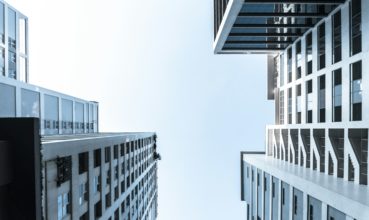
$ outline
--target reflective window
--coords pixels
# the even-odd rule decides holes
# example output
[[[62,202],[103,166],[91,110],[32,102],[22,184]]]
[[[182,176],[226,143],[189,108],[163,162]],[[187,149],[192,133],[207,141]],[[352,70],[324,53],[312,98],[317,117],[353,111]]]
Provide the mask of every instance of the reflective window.
[[[357,121],[362,120],[362,63],[363,62],[359,61],[358,62],[351,64],[351,95],[350,99],[351,103],[351,120],[353,121]]]
[[[0,48],[0,75],[5,76],[5,49],[1,47]]]
[[[8,55],[9,56],[8,59],[8,77],[14,79],[16,79],[16,53],[9,50]]]
[[[59,194],[57,200],[58,208],[58,220],[62,220],[69,212],[69,193],[62,193],[60,196]]]
[[[319,70],[325,68],[325,23],[323,22],[318,28],[318,63],[318,68]]]
[[[0,83],[0,117],[15,117],[16,115],[16,100],[15,87],[5,84]]]
[[[62,99],[62,125],[63,133],[72,133],[73,123],[73,102],[70,100]]]
[[[332,21],[332,62],[335,63],[341,61],[342,55],[342,40],[341,35],[342,37],[341,24],[341,11],[337,11],[333,16]]]
[[[361,26],[361,0],[352,0],[350,3],[350,37],[351,45],[350,49],[351,55],[354,55],[360,52],[361,52],[362,48]]]
[[[342,119],[342,73],[341,69],[336,69],[338,70],[333,71],[333,121],[336,122],[340,122]]]
[[[318,105],[318,109],[319,113],[318,118],[318,122],[325,122],[326,106],[325,93],[325,75],[323,75],[319,77],[319,88]]]
[[[5,30],[4,25],[4,4],[0,2],[0,39],[1,43],[4,43],[4,35],[5,31],[3,30]]]
[[[313,63],[312,56],[312,34],[311,32],[307,34],[306,37],[305,43],[306,43],[306,59],[307,64],[306,69],[306,75],[308,75],[312,73],[312,65],[313,67],[312,61]]]
[[[306,95],[307,93],[306,104],[307,108],[306,115],[306,123],[312,123],[313,109],[313,96],[312,92],[313,92],[312,84],[312,80],[310,80],[306,82]]]
[[[40,117],[40,96],[38,92],[30,91],[31,90],[22,89],[21,92],[21,112],[22,117]]]
[[[287,51],[287,64],[288,78],[288,82],[289,84],[292,80],[292,48],[290,47]]]
[[[13,10],[9,8],[8,9],[8,41],[9,49],[16,49],[16,12]]]
[[[280,119],[280,124],[284,124],[284,91],[280,91],[280,95],[279,99],[280,97],[279,104],[279,109],[280,117],[279,121]]]
[[[301,123],[301,84],[296,86],[296,123],[299,124]]]
[[[280,57],[280,64],[281,62],[280,68],[281,66],[280,71],[280,87],[284,85],[284,73],[285,75],[284,70],[284,57],[282,54]]]
[[[296,79],[297,79],[301,78],[301,72],[302,60],[301,45],[301,41],[298,41],[296,44]]]
[[[59,101],[58,97],[48,95],[44,95],[44,125],[45,129],[48,129],[47,134],[54,134],[58,133],[59,125]]]

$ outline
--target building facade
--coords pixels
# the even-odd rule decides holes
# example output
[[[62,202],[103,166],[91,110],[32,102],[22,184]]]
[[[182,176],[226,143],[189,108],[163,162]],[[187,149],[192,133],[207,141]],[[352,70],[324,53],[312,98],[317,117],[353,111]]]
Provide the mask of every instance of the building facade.
[[[267,54],[268,75],[267,98],[275,102],[275,124],[266,126],[265,152],[241,152],[241,199],[246,202],[247,219],[369,219],[368,157],[369,106],[367,102],[369,95],[369,68],[364,67],[369,63],[369,2],[365,0],[298,1],[224,0],[216,0],[214,10],[214,53],[219,54],[227,53],[254,54]]]
[[[28,18],[2,0],[0,2],[0,50],[2,59],[0,61],[0,220],[42,220],[98,220],[155,220],[158,214],[157,203],[158,198],[157,187],[157,161],[161,158],[157,151],[156,134],[152,132],[124,133],[99,133],[98,102],[85,100],[29,84],[28,79]]]

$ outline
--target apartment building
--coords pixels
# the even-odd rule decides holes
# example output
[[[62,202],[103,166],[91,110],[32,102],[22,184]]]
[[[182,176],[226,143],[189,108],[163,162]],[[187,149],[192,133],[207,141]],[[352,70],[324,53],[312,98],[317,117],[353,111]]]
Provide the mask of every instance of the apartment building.
[[[368,152],[369,106],[367,102],[369,95],[369,69],[365,67],[369,61],[369,1],[363,0],[271,1],[251,0],[214,0],[214,53],[219,54],[266,54],[268,68],[267,99],[275,102],[275,124],[266,126],[265,152],[241,152],[241,200],[246,202],[247,219],[365,219],[369,219]]]
[[[43,219],[56,220],[155,220],[158,214],[157,203],[158,198],[157,187],[157,161],[161,158],[157,151],[156,134],[152,132],[120,133],[99,133],[98,102],[85,100],[36,86],[28,83],[28,18],[2,0],[0,2],[0,50],[2,59],[0,61],[0,220],[39,220]]]

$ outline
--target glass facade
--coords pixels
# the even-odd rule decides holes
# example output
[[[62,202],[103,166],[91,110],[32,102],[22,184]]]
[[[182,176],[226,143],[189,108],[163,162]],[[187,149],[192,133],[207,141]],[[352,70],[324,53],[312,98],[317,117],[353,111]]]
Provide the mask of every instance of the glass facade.
[[[323,75],[319,77],[319,87],[318,104],[318,109],[319,113],[318,122],[320,122],[321,123],[326,121],[325,118],[326,118],[325,114],[326,114],[326,97],[325,86],[325,75]]]
[[[336,69],[338,70],[333,71],[333,100],[332,98],[333,104],[333,122],[338,122],[342,121],[342,73],[341,69]]]
[[[318,68],[319,70],[325,68],[325,52],[326,54],[325,45],[325,22],[324,22],[318,26],[318,62]]]
[[[312,73],[313,69],[313,65],[312,48],[312,34],[311,32],[306,35],[305,43],[306,45],[306,58],[307,62],[306,67],[306,75],[308,75]]]
[[[351,65],[351,91],[350,99],[351,105],[350,103],[351,113],[351,120],[354,121],[358,121],[362,120],[362,63],[363,62],[359,61],[352,64]]]
[[[335,13],[332,18],[332,63],[336,63],[342,60],[342,32],[341,27],[342,29],[341,20],[341,11],[339,11]]]
[[[306,112],[306,123],[312,123],[313,121],[313,93],[312,95],[313,89],[312,84],[312,80],[310,80],[306,82],[306,107],[307,105]]]
[[[361,24],[362,26],[361,19],[361,0],[351,0],[350,3],[350,49],[351,55],[354,55],[362,51],[362,43],[361,28],[362,30]]]

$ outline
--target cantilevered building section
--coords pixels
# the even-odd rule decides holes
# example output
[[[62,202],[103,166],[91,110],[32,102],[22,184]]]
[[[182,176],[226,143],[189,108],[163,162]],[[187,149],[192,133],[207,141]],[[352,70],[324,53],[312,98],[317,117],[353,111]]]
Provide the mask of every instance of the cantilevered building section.
[[[156,133],[150,132],[126,133],[99,133],[98,102],[88,101],[29,84],[28,79],[28,18],[6,3],[0,0],[0,52],[3,56],[0,60],[0,220],[7,220],[116,220],[155,220],[158,214],[157,203],[158,199],[157,186],[157,161],[161,159],[157,151]]]
[[[233,1],[215,1],[215,15],[214,50],[215,54],[230,53],[262,53],[268,55],[268,86],[267,99],[275,101],[275,125],[269,125],[266,129],[265,153],[241,152],[241,199],[246,202],[247,219],[369,219],[368,156],[369,105],[365,100],[369,100],[369,68],[365,66],[369,63],[369,0],[343,0],[285,1],[255,0]]]

